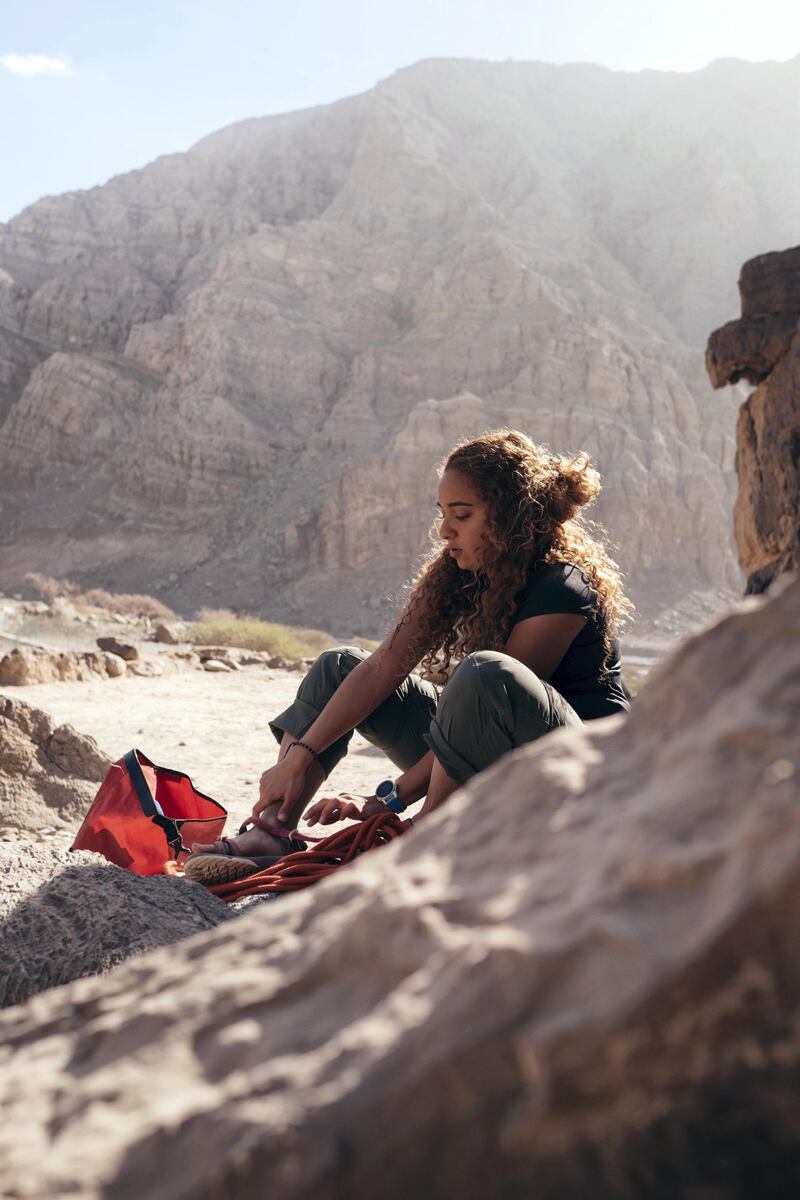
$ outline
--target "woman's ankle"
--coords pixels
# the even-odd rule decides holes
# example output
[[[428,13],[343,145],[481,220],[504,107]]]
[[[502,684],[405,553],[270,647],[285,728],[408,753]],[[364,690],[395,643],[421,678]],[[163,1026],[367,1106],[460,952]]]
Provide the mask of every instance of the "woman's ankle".
[[[279,820],[278,815],[281,806],[280,802],[275,802],[263,810],[258,815],[258,820],[274,829],[286,829],[290,828],[290,822]]]

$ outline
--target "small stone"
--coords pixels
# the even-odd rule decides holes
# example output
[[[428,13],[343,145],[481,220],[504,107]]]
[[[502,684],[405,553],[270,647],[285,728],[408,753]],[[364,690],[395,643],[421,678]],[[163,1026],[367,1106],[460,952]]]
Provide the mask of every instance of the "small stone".
[[[105,652],[103,658],[107,675],[111,678],[116,678],[125,675],[127,670],[127,662],[120,656],[110,652]]]
[[[182,639],[179,635],[178,628],[174,625],[170,625],[163,623],[159,623],[155,628],[153,635],[153,640],[159,643],[172,645],[176,645],[180,643]]]
[[[230,662],[235,658],[238,659],[238,652],[228,647],[212,646],[203,646],[196,649],[202,663],[212,658]]]
[[[780,758],[775,760],[766,767],[763,773],[763,778],[765,782],[772,785],[788,781],[794,776],[795,770],[794,764],[791,760],[784,758]]]
[[[139,652],[137,647],[129,643],[125,643],[112,636],[96,638],[96,643],[100,649],[111,653],[118,656],[128,662],[133,662],[139,659]]]
[[[141,677],[146,677],[161,676],[164,672],[164,664],[160,661],[156,659],[143,660],[139,659],[129,664],[128,672]]]
[[[218,659],[206,659],[203,665],[203,670],[210,672],[230,672],[235,669],[231,663]]]

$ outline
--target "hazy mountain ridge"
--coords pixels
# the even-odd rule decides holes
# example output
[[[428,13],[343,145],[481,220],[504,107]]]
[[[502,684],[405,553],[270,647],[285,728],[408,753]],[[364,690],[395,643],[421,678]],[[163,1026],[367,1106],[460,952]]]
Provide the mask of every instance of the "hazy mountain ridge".
[[[685,587],[740,586],[730,532],[735,402],[713,394],[704,378],[701,343],[736,303],[730,286],[743,257],[797,239],[800,150],[782,131],[797,115],[799,59],[786,64],[718,63],[694,75],[621,74],[599,68],[433,61],[400,72],[368,93],[324,108],[241,123],[95,190],[42,201],[0,229],[0,267],[14,280],[0,289],[0,506],[4,584],[35,566],[120,585],[148,586],[174,602],[218,601],[326,624],[369,620],[358,600],[395,590],[419,552],[433,497],[431,464],[457,438],[508,420],[558,449],[591,449],[608,482],[598,512],[620,544],[618,557],[646,614],[674,600]]]

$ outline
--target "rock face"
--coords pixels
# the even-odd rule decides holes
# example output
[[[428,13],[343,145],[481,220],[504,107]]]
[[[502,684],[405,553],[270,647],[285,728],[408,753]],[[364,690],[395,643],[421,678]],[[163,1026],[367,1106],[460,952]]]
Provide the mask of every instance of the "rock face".
[[[11,1194],[134,1197],[279,1195],[310,1198],[439,1196],[622,1200],[698,1195],[744,1200],[751,1195],[780,1200],[800,1189],[796,1082],[800,1059],[800,980],[796,968],[796,933],[800,912],[800,728],[800,578],[786,578],[689,642],[649,678],[630,714],[556,732],[494,765],[406,839],[370,855],[306,893],[287,897],[228,926],[126,964],[102,979],[81,980],[0,1017],[0,1064],[6,1116],[0,1128],[3,1179]]]
[[[40,201],[0,229],[0,586],[12,587],[29,569],[120,589],[145,588],[181,607],[224,604],[345,634],[381,635],[393,597],[422,549],[433,512],[435,462],[457,439],[507,422],[557,449],[589,449],[607,483],[594,515],[608,527],[643,620],[676,603],[690,588],[742,590],[728,518],[733,499],[734,416],[729,403],[709,391],[697,349],[732,306],[732,281],[742,257],[794,240],[800,190],[800,147],[793,128],[800,59],[780,64],[717,63],[691,75],[613,72],[594,67],[430,61],[400,72],[364,95],[307,112],[243,122],[98,189]]]
[[[800,248],[763,255],[744,264],[739,281],[743,316],[712,333],[707,349],[707,368],[714,387],[720,388],[742,378],[759,385],[741,406],[738,423],[736,465],[740,486],[734,511],[734,526],[741,564],[747,575],[747,592],[763,592],[781,572],[800,568]]]
[[[56,727],[45,713],[21,701],[0,697],[0,828],[35,831],[43,825],[71,828],[82,820],[110,764],[101,753],[93,740],[78,733],[68,725]]]

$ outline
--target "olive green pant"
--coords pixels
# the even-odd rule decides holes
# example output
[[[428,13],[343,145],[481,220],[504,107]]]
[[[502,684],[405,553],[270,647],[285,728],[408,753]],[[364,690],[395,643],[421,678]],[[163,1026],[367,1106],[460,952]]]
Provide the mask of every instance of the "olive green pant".
[[[397,767],[407,770],[431,749],[449,777],[462,784],[515,747],[533,741],[559,726],[583,724],[581,719],[560,693],[513,657],[494,651],[481,651],[466,656],[441,690],[412,674],[356,728],[365,739],[382,750]],[[300,684],[295,701],[269,723],[278,743],[285,732],[302,739],[348,673],[369,655],[360,647],[342,646],[322,652]],[[327,778],[344,756],[353,732],[348,732],[318,755]]]

